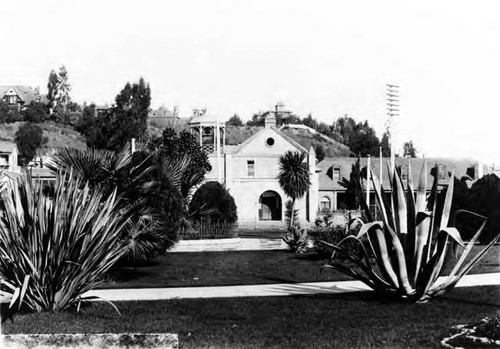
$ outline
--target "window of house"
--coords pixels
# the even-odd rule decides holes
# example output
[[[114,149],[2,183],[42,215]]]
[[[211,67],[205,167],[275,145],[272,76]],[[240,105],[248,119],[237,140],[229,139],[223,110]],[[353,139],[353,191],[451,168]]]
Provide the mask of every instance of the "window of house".
[[[327,197],[323,197],[320,201],[320,209],[323,210],[329,210],[331,207],[331,202],[329,198]]]
[[[250,177],[254,177],[255,175],[255,161],[253,160],[248,160],[247,162],[247,166],[248,176]]]
[[[340,175],[340,168],[335,168],[333,169],[333,173],[332,180],[335,182],[337,182],[341,180]]]
[[[275,143],[275,142],[274,138],[270,137],[268,139],[267,137],[266,144],[267,146],[272,147]]]
[[[10,104],[15,104],[17,100],[17,97],[13,95],[9,96],[7,96],[7,103]]]

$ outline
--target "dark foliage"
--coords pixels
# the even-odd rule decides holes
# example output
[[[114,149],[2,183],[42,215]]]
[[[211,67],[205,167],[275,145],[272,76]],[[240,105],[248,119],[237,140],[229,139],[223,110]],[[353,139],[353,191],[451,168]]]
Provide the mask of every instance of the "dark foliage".
[[[325,157],[326,154],[324,149],[322,145],[321,144],[317,144],[315,148],[316,158],[316,162],[318,163],[322,161]]]
[[[189,159],[189,164],[184,172],[181,182],[181,193],[183,197],[187,197],[193,187],[201,183],[204,179],[205,173],[210,170],[210,165],[206,153],[202,150],[196,137],[188,131],[184,130],[178,134],[171,128],[167,128],[163,131],[162,136],[150,139],[147,146],[150,151],[154,151],[158,153],[160,159],[167,157],[183,157],[187,155]]]
[[[479,239],[483,243],[487,243],[500,234],[500,179],[494,174],[487,174],[472,184],[469,192],[468,205],[468,209],[473,212],[478,213],[488,218],[487,224],[485,230]],[[472,229],[476,229],[480,226],[471,218],[468,223],[473,226]],[[465,217],[466,219],[471,217]]]
[[[49,117],[49,109],[46,104],[39,102],[32,101],[30,104],[23,112],[23,117],[25,121],[30,122],[39,123],[44,121],[48,119]]]
[[[240,117],[236,114],[235,114],[227,121],[227,125],[238,126],[236,127],[243,126],[243,122]]]
[[[132,138],[141,139],[146,135],[147,125],[147,120],[151,98],[151,91],[149,85],[141,78],[138,83],[131,84],[127,83],[121,92],[116,96],[115,103],[115,107],[98,113],[96,111],[95,105],[91,105],[83,109],[82,116],[78,122],[76,129],[85,136],[87,145],[99,149],[107,149],[118,151]]]
[[[234,199],[226,189],[219,182],[207,182],[200,187],[195,193],[189,205],[189,212],[194,221],[208,221],[214,223],[235,223],[237,220],[237,208]]]
[[[24,123],[18,130],[15,135],[15,142],[19,150],[19,157],[18,161],[20,165],[25,166],[35,157],[37,149],[47,142],[47,139],[43,137],[43,131],[39,125],[32,123]]]

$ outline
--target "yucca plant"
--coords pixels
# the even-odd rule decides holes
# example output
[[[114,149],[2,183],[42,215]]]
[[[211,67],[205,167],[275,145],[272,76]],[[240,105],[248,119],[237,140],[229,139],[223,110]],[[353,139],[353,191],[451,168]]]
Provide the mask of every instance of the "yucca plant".
[[[459,232],[454,226],[455,217],[451,217],[454,177],[453,173],[448,183],[443,205],[438,205],[438,181],[435,175],[431,193],[427,196],[427,166],[425,160],[420,174],[415,199],[410,166],[409,170],[407,187],[405,191],[400,174],[396,169],[390,172],[391,200],[386,204],[382,196],[383,189],[375,174],[371,173],[372,182],[381,219],[375,222],[363,198],[363,204],[369,221],[363,224],[357,236],[348,236],[336,245],[323,242],[321,243],[333,250],[332,260],[322,268],[333,268],[361,281],[379,293],[394,296],[412,301],[424,302],[453,288],[458,282],[499,239],[499,235],[478,253],[466,262],[467,258],[486,225],[486,218],[468,211],[458,211],[453,214],[470,214],[483,219],[483,223],[467,245],[463,242]],[[438,280],[450,252],[458,253],[458,247],[462,248],[461,256],[456,255],[455,264],[451,271],[444,279]],[[352,253],[346,246],[350,240],[360,246],[361,254]],[[335,255],[339,251],[348,256],[350,263],[337,262]]]
[[[101,283],[105,274],[123,254],[124,249],[120,239],[121,234],[129,219],[129,211],[121,206],[115,191],[106,196],[97,188],[93,188],[87,183],[83,183],[71,172],[60,172],[57,176],[53,192],[50,196],[43,191],[43,183],[37,182],[33,183],[29,177],[23,176],[18,179],[5,182],[0,193],[0,293],[11,294],[13,299],[20,299],[30,309],[37,311],[47,310],[52,311],[67,309],[85,299],[82,295]]]

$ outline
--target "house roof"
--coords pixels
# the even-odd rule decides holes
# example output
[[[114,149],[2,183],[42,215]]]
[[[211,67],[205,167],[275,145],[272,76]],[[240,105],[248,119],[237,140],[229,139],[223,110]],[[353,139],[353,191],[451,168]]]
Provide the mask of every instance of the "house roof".
[[[307,152],[309,151],[305,148],[299,143],[284,133],[282,132],[277,128],[272,126],[273,127],[266,128],[262,128],[257,132],[252,135],[234,149],[233,153],[238,153],[250,143],[253,141],[253,140],[259,133],[264,132],[268,130],[272,130],[273,131],[294,147],[301,152],[309,153]]]
[[[352,167],[358,158],[338,157],[340,158],[326,158],[316,165],[320,171],[319,176],[319,190],[345,190],[345,188],[332,179],[332,174],[328,172],[329,168],[338,169],[340,176],[340,181],[344,178],[349,180]],[[481,166],[478,162],[473,160],[467,159],[427,158],[427,181],[429,190],[432,186],[434,177],[431,174],[431,169],[437,165],[445,170],[445,179],[447,180],[452,172],[455,171],[455,175],[458,179],[468,174],[471,168]],[[412,181],[416,188],[424,161],[424,158],[396,158],[396,166],[400,168],[410,167],[412,176]],[[388,170],[389,158],[382,158],[382,185],[386,190],[390,187],[388,179]],[[374,174],[379,178],[380,168],[380,162],[379,158],[371,158],[370,166]],[[367,164],[367,158],[361,158],[360,163],[361,169],[366,168]],[[476,172],[473,177],[478,177]]]
[[[0,141],[0,153],[12,153],[17,147],[15,143],[8,141]]]
[[[3,99],[6,93],[12,89],[22,101],[24,105],[29,105],[33,101],[40,101],[46,104],[47,100],[46,96],[42,95],[35,89],[29,86],[25,85],[0,85],[0,99]]]
[[[200,115],[194,117],[190,120],[189,125],[214,125],[218,123],[220,127],[224,127],[225,125],[225,121],[220,118],[216,115],[206,112],[204,114]]]

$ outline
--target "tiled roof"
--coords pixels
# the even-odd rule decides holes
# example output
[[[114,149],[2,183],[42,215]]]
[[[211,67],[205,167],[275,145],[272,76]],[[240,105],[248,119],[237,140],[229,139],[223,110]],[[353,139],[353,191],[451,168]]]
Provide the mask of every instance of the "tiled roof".
[[[328,175],[328,169],[332,167],[339,169],[340,175],[340,181],[344,178],[349,180],[352,167],[358,158],[352,158],[343,157],[339,158],[326,158],[316,165],[321,171],[319,174],[319,190],[346,190]],[[427,158],[427,177],[428,188],[431,188],[433,181],[433,177],[430,170],[436,166],[443,166],[446,174],[447,181],[450,173],[454,170],[457,178],[467,175],[467,171],[471,168],[479,166],[478,162],[473,160],[463,159]],[[416,187],[424,161],[422,158],[396,158],[396,166],[410,166],[414,187]],[[383,186],[386,190],[390,187],[388,179],[388,169],[389,158],[382,158],[382,164],[383,168],[382,175]],[[380,168],[380,162],[379,158],[371,158],[371,167],[374,174],[379,178]],[[361,168],[366,168],[367,164],[367,158],[360,158],[360,164]]]
[[[39,100],[44,103],[46,103],[47,99],[45,95],[40,95],[36,90],[29,86],[23,85],[2,85],[0,88],[0,99],[2,99],[9,90],[12,89],[16,92],[17,96],[21,99],[24,105],[28,105],[33,101]]]

